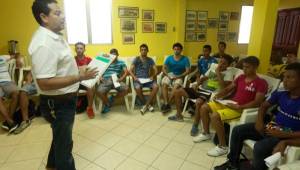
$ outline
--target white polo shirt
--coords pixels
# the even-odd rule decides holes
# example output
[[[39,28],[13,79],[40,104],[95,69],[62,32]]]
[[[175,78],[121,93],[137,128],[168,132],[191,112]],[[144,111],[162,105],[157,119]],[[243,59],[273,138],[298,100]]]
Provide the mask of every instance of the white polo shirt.
[[[74,57],[68,44],[62,36],[53,32],[45,27],[40,27],[34,34],[28,49],[32,60],[32,71],[34,80],[39,79],[70,76],[79,75],[78,70],[76,62]],[[40,94],[49,95],[58,95],[75,92],[79,89],[79,83],[76,83],[69,86],[59,89],[46,91],[40,89],[38,85],[37,86],[38,90]]]

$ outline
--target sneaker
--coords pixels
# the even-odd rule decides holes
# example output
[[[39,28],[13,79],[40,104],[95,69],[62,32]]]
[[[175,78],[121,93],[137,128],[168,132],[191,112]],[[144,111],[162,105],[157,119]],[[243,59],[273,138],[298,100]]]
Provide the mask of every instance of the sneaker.
[[[214,170],[238,170],[238,168],[233,166],[232,165],[230,161],[228,159],[226,162],[218,166],[216,166],[215,165]]]
[[[140,111],[141,114],[144,115],[148,109],[146,106],[143,106],[141,110]]]
[[[167,112],[171,111],[171,106],[168,104],[167,104],[164,109],[165,110],[162,110],[163,113],[167,113]]]
[[[221,156],[227,154],[228,150],[228,147],[216,146],[216,147],[207,152],[208,157],[209,156],[216,157]]]
[[[2,123],[2,128],[6,130],[10,133],[14,131],[16,129],[17,129],[18,126],[19,125],[13,122],[14,123],[10,124],[6,121]]]
[[[148,109],[150,112],[154,112],[154,107],[150,105],[149,104]]]
[[[161,109],[162,112],[165,110],[166,106],[165,104],[162,104]]]
[[[183,122],[185,120],[181,117],[176,116],[178,115],[172,115],[174,116],[170,116],[169,115],[168,120],[173,121]]]
[[[31,125],[31,120],[25,120],[27,121],[22,121],[19,127],[12,133],[17,134],[18,134],[22,132],[28,127]]]
[[[93,108],[91,107],[87,107],[86,112],[88,116],[90,119],[94,118],[95,114],[94,115]]]
[[[104,105],[101,113],[104,114],[105,114],[110,111],[110,107],[106,105]]]
[[[203,133],[200,134],[193,138],[194,143],[197,143],[211,139],[211,135],[209,134],[201,134]]]
[[[199,133],[199,129],[198,126],[194,125],[193,125],[192,126],[191,133],[190,131],[191,136],[195,136]]]
[[[114,96],[112,95],[108,97],[108,103],[109,107],[111,107],[114,101]]]

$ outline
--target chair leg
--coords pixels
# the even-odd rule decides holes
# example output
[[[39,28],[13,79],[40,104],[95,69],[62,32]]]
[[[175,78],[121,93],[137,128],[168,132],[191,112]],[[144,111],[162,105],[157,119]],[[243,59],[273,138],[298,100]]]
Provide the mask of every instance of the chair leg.
[[[184,107],[182,113],[183,116],[186,111],[189,100],[190,99],[186,99]]]
[[[124,96],[125,103],[127,111],[130,112],[130,107],[128,97],[128,95]]]
[[[131,110],[134,111],[136,98],[136,94],[132,93],[132,99]]]
[[[156,96],[156,100],[158,107],[159,111],[161,109],[161,105],[160,96],[158,93]]]

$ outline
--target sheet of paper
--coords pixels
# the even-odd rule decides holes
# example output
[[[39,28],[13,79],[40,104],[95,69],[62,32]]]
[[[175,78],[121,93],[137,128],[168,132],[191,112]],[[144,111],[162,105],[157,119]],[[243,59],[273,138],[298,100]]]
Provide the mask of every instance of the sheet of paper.
[[[111,77],[115,88],[117,88],[121,86],[119,82],[118,83],[118,79],[117,74],[113,74]]]
[[[228,105],[229,103],[233,104],[237,104],[237,102],[230,100],[225,100],[215,99],[217,100],[213,100],[219,103],[224,105]]]
[[[145,84],[153,81],[149,78],[138,78],[138,79],[141,84]]]
[[[87,67],[90,69],[95,68],[97,68],[98,72],[97,76],[93,79],[87,80],[82,81],[81,84],[89,88],[92,88],[98,81],[100,76],[104,75],[103,74],[111,63],[112,63],[116,56],[114,55],[107,55],[109,56],[99,55],[101,56],[97,56],[94,58],[92,60],[88,65]]]

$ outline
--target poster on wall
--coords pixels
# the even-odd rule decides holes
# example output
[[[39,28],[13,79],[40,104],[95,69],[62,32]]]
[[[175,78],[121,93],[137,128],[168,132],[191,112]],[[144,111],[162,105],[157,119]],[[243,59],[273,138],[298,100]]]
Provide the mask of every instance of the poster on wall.
[[[186,20],[190,20],[191,21],[192,20],[193,21],[197,19],[197,11],[195,11],[187,10],[186,13]]]
[[[196,29],[196,22],[194,21],[186,21],[186,31],[195,31]]]
[[[118,13],[120,18],[138,18],[139,16],[139,8],[137,7],[121,7],[121,5],[118,9]]]
[[[154,26],[153,22],[142,22],[142,32],[145,33],[150,33],[154,32]]]
[[[120,24],[122,34],[123,33],[131,33],[136,32],[136,20],[134,19],[121,19]]]
[[[122,36],[122,40],[123,44],[135,44],[135,34],[123,34]]]
[[[219,24],[218,31],[221,32],[227,32],[228,28],[228,22],[219,22]]]
[[[208,18],[208,23],[207,28],[218,28],[218,19],[216,18]]]
[[[218,32],[217,35],[217,40],[218,42],[222,41],[225,42],[226,40],[226,33],[222,32]]]
[[[207,22],[205,21],[198,21],[197,26],[197,31],[204,32],[208,31],[207,30]]]
[[[228,21],[230,16],[230,13],[229,12],[221,11],[219,13],[219,19],[220,23],[222,21]]]
[[[225,37],[227,37],[227,41],[230,42],[237,42],[237,32],[227,32],[227,36]]]
[[[154,10],[142,10],[142,20],[145,21],[154,21]]]
[[[196,33],[192,32],[186,32],[185,40],[188,42],[192,42],[197,40],[196,35]]]
[[[197,17],[198,20],[207,20],[208,12],[209,11],[198,11],[197,14],[198,14]]]
[[[155,25],[155,32],[158,33],[166,33],[167,31],[167,23],[165,22],[156,22]]]
[[[198,32],[200,33],[196,33],[196,40],[201,42],[205,42],[206,40],[206,32]]]

